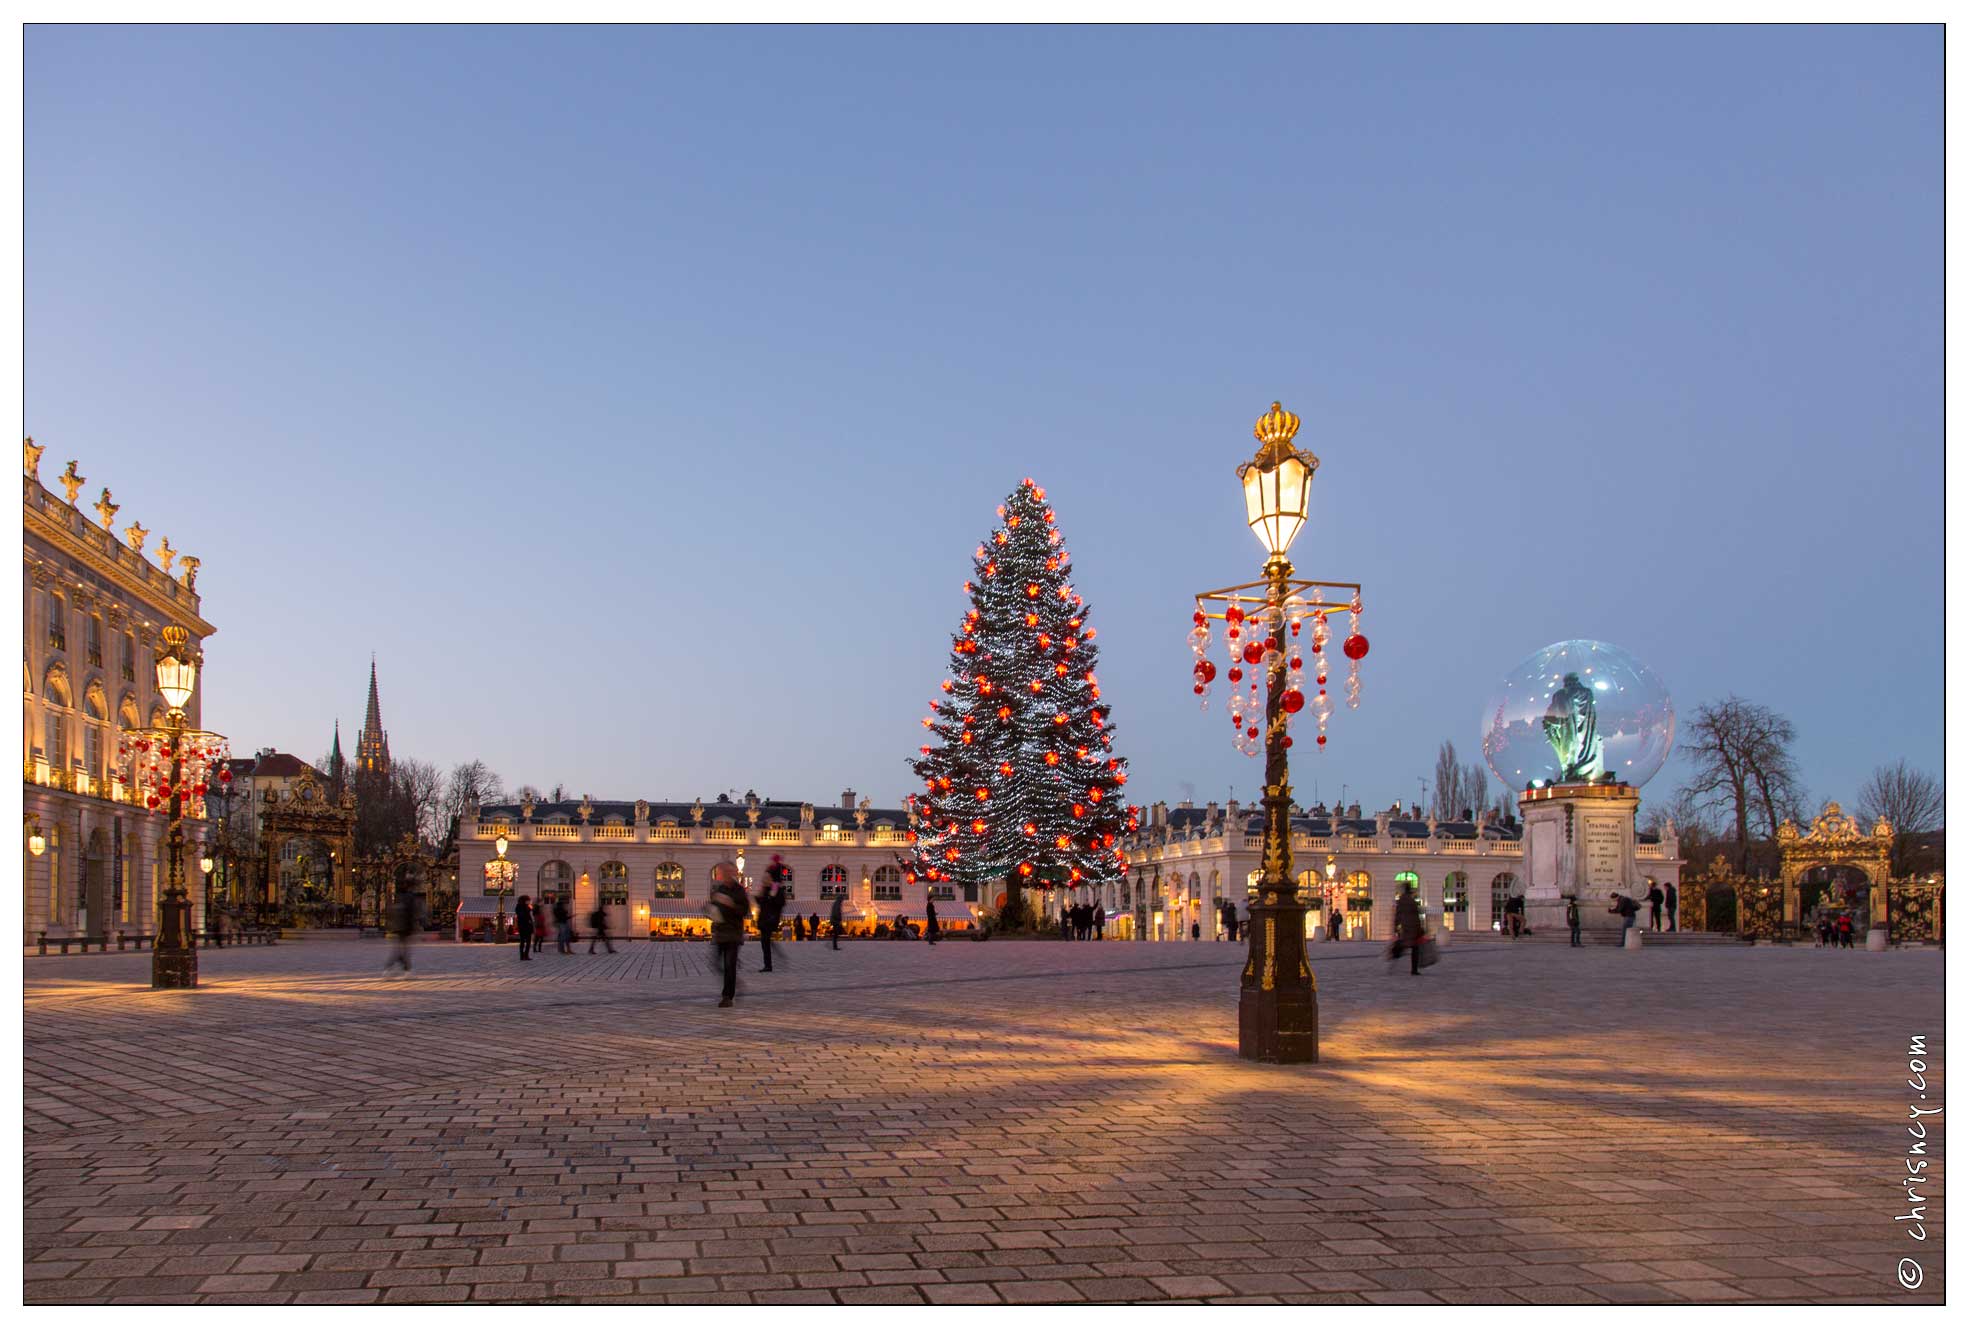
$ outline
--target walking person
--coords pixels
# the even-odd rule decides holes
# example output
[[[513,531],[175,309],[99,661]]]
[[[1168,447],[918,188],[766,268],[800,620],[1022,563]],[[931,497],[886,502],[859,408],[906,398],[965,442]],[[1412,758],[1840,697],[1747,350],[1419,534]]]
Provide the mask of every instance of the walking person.
[[[1662,926],[1662,912],[1665,896],[1659,885],[1651,882],[1646,896],[1650,912],[1650,930],[1660,931]]]
[[[1191,939],[1194,941],[1200,940],[1200,921],[1193,921],[1191,925]]]
[[[1832,940],[1832,928],[1830,916],[1821,911],[1816,928],[1817,938],[1816,945],[1820,948],[1827,947]]]
[[[1855,928],[1852,914],[1843,912],[1840,916],[1838,926],[1839,944],[1842,949],[1853,949]]]
[[[411,970],[410,951],[412,936],[421,919],[421,898],[416,891],[399,892],[392,905],[390,924],[392,939],[392,952],[385,966],[386,974],[400,965],[406,976]]]
[[[1060,922],[1061,935],[1063,940],[1072,940],[1073,919],[1071,907],[1063,902],[1061,907]]]
[[[543,894],[534,904],[534,932],[533,951],[535,955],[541,953],[550,928],[550,914],[548,897]]]
[[[940,934],[940,925],[933,899],[926,899],[926,914],[924,928],[924,936],[928,943],[933,946],[938,942]]]
[[[516,902],[515,915],[520,959],[524,961],[528,960],[534,937],[534,911],[529,896],[521,895]]]
[[[821,937],[821,925],[819,916],[817,912],[810,915],[808,922],[808,937],[817,940]]]
[[[705,908],[712,920],[711,933],[715,954],[722,978],[720,1007],[732,1007],[736,996],[739,953],[745,934],[745,924],[751,914],[751,904],[734,868],[721,864],[714,871],[714,886]]]
[[[1340,940],[1344,920],[1340,911],[1336,908],[1331,912],[1329,920],[1329,940]]]
[[[591,941],[589,954],[595,954],[595,945],[598,941],[605,947],[607,954],[614,954],[613,948],[608,929],[607,907],[599,903],[589,917],[591,932]]]
[[[1420,904],[1413,886],[1404,883],[1396,903],[1394,916],[1395,938],[1389,953],[1391,962],[1399,959],[1405,949],[1411,958],[1411,975],[1419,975],[1421,971],[1421,947],[1424,934]]]
[[[781,855],[774,853],[765,874],[766,882],[757,896],[757,924],[762,950],[762,972],[772,972],[776,945],[775,938],[786,906],[787,884],[791,874]]]
[[[831,949],[838,951],[843,928],[843,918],[844,896],[837,894],[834,898],[831,906],[830,917]]]
[[[1577,896],[1567,896],[1566,919],[1570,934],[1570,946],[1581,947],[1581,921]]]
[[[1678,910],[1679,896],[1678,887],[1672,882],[1668,882],[1664,888],[1668,931],[1679,931]]]
[[[1104,940],[1104,933],[1106,918],[1104,905],[1097,901],[1093,909],[1092,919],[1095,937],[1097,941]]]
[[[557,896],[553,902],[552,911],[556,934],[557,952],[561,954],[572,954],[573,933],[571,907],[564,896]]]
[[[807,933],[805,919],[796,912],[794,916],[793,929],[795,942],[802,942],[806,939]]]

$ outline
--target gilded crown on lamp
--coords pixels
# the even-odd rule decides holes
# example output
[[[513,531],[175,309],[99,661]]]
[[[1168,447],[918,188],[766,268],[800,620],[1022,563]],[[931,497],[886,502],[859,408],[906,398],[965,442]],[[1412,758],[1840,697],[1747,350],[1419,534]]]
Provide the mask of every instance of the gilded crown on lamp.
[[[1283,410],[1280,402],[1274,401],[1269,412],[1257,418],[1254,428],[1254,436],[1262,443],[1273,445],[1290,444],[1295,437],[1300,424],[1300,416]]]

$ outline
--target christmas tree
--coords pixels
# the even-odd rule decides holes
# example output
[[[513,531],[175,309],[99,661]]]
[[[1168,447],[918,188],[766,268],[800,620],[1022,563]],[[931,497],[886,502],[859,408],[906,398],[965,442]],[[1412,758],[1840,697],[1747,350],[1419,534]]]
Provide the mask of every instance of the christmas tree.
[[[964,584],[972,602],[952,640],[950,672],[923,723],[931,738],[911,764],[923,785],[910,802],[916,815],[914,876],[977,888],[977,898],[997,906],[1007,921],[1025,918],[1024,891],[1098,887],[1122,876],[1126,863],[1116,839],[1138,822],[1119,791],[1126,781],[1125,762],[1112,754],[1113,726],[1096,677],[1097,651],[1088,607],[1070,584],[1071,560],[1044,492],[1028,477],[997,511],[1001,522],[975,550],[972,578]]]

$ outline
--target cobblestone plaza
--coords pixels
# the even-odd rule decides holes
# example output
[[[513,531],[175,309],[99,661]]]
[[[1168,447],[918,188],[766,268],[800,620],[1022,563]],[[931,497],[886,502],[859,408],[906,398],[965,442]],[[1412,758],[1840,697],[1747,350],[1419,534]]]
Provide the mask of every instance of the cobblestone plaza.
[[[1941,953],[1722,946],[1618,950],[1464,940],[1421,978],[1389,972],[1374,945],[1340,943],[1317,953],[1324,1059],[1314,1067],[1264,1068],[1235,1058],[1236,973],[1244,948],[1000,942],[793,944],[776,974],[748,973],[738,1007],[719,1011],[703,948],[687,943],[624,944],[613,957],[546,953],[521,968],[512,949],[437,943],[418,949],[413,979],[382,978],[384,942],[324,941],[203,952],[199,990],[151,992],[145,954],[29,958],[26,964],[25,1292],[28,1301],[330,1303],[537,1301],[972,1303],[1115,1301],[1439,1302],[1938,1301],[1943,1290],[1940,1207],[1931,1201],[1926,1243],[1904,1236],[1908,1040],[1925,1034],[1932,1081],[1941,1069]],[[1926,1282],[1910,1294],[1894,1281],[1902,1257],[1920,1259]]]

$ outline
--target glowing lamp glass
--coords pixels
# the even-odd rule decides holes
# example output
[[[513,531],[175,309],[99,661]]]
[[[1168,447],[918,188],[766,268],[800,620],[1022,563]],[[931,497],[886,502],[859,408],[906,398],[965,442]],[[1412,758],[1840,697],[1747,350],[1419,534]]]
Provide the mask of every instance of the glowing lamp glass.
[[[1306,520],[1313,469],[1293,453],[1269,468],[1254,461],[1240,468],[1249,525],[1271,555],[1285,554]]]
[[[197,666],[188,659],[181,660],[174,654],[168,654],[158,659],[156,666],[158,689],[172,708],[182,710],[187,704],[195,689]]]

